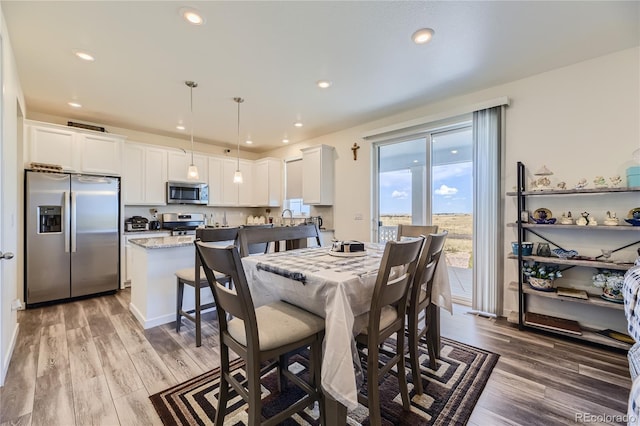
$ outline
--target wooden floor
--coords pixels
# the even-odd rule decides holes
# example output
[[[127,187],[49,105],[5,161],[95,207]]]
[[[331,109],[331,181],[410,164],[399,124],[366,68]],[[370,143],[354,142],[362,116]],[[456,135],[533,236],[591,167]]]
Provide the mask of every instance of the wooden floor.
[[[161,424],[148,399],[150,395],[215,367],[218,362],[218,345],[215,321],[209,321],[203,328],[203,345],[196,349],[193,325],[186,320],[180,334],[176,334],[173,323],[144,331],[128,310],[129,292],[125,290],[113,296],[107,296],[19,312],[20,332],[4,387],[0,389],[0,424],[5,425],[152,425]],[[574,423],[578,416],[598,416],[599,423],[614,423],[611,416],[625,415],[630,380],[626,355],[545,335],[519,331],[504,320],[492,320],[467,314],[457,304],[455,316],[442,312],[442,335],[498,353],[501,357],[478,403],[470,421],[471,425],[562,425]]]

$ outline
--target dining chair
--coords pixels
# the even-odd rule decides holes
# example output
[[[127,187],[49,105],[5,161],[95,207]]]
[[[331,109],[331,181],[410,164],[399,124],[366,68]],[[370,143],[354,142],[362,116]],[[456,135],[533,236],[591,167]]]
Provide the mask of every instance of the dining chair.
[[[395,366],[397,366],[397,376],[404,410],[409,411],[410,405],[404,355],[405,318],[408,294],[416,269],[424,238],[417,238],[410,240],[398,242],[390,241],[386,243],[380,267],[377,275],[369,312],[364,315],[369,317],[359,317],[357,322],[363,321],[367,323],[367,327],[356,336],[356,341],[362,358],[367,357],[367,396],[358,393],[358,401],[369,408],[369,415],[370,425],[381,425],[379,380]],[[394,332],[396,336],[395,352],[389,354],[389,358],[380,368],[380,347]],[[366,356],[363,355],[363,349],[366,349]]]
[[[438,232],[438,225],[413,225],[399,224],[397,227],[396,240],[401,241],[402,237],[415,237],[426,236],[430,234],[434,234]]]
[[[434,340],[435,322],[431,315],[430,305],[436,266],[440,258],[448,232],[444,232],[437,234],[433,233],[428,235],[421,253],[408,300],[408,307],[407,316],[409,357],[410,361],[414,388],[417,394],[422,394],[423,390],[418,349],[420,339],[425,335],[429,355],[430,369],[436,370],[436,350]],[[420,315],[424,311],[424,327],[420,329]]]
[[[248,254],[260,254],[264,253],[268,251],[268,243],[257,243],[248,245]],[[245,226],[241,226],[241,228],[254,229],[252,230],[263,228],[273,228],[273,224],[272,223],[268,224],[255,225]],[[236,239],[236,246],[239,247],[239,241],[240,240]]]
[[[199,258],[196,253],[194,267],[184,268],[174,272],[177,278],[176,319],[176,332],[180,332],[182,317],[186,318],[195,323],[196,331],[196,347],[201,347],[201,311],[215,307],[215,303],[210,303],[201,305],[201,288],[208,288],[208,282],[201,265]],[[237,239],[238,228],[206,228],[196,230],[196,238],[202,241],[214,242],[233,241]],[[185,285],[195,288],[195,304],[194,309],[188,310],[183,310],[183,306],[184,289]]]
[[[282,301],[255,307],[250,292],[240,256],[235,246],[219,247],[196,240],[196,248],[209,284],[213,292],[217,308],[220,338],[220,382],[215,425],[223,425],[230,394],[229,385],[248,403],[248,425],[260,424],[269,425],[277,424],[316,401],[319,403],[321,424],[324,424],[324,401],[320,387],[321,373],[321,352],[325,320],[309,312]],[[305,395],[295,403],[261,423],[261,376],[276,367],[280,368],[281,374],[304,391]],[[288,365],[283,364],[287,352],[310,346],[309,369],[309,383],[289,371]],[[230,349],[245,361],[246,381],[239,381],[230,368]],[[229,277],[235,284],[233,292],[227,288],[222,277]],[[227,320],[227,314],[231,315],[233,319]]]
[[[269,249],[269,244],[272,243],[278,246],[279,241],[285,241],[286,250],[305,247],[308,238],[314,238],[318,246],[322,246],[318,227],[314,224],[306,224],[297,226],[285,227],[261,228],[252,227],[240,228],[238,236],[241,257],[245,257],[256,252],[251,250],[251,246],[255,246],[259,244],[264,244],[264,250],[261,254],[267,253]],[[273,250],[278,251],[277,247]]]

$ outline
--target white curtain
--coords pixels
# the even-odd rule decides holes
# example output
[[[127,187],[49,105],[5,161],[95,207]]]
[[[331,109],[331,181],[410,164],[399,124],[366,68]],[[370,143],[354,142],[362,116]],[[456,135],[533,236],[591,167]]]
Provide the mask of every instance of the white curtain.
[[[504,106],[499,106],[473,112],[473,155],[474,173],[473,240],[473,302],[472,306],[474,310],[498,315],[502,315],[503,295],[503,245],[502,212],[503,188],[501,172],[502,168],[502,154],[504,138]]]

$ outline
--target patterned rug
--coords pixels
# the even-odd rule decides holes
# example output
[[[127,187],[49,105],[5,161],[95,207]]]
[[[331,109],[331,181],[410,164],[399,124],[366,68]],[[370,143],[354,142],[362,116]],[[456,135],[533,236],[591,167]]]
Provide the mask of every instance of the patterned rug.
[[[396,378],[388,375],[380,386],[383,425],[465,425],[500,355],[442,337],[441,357],[437,362],[437,371],[430,370],[426,344],[420,346],[424,395],[416,395],[413,389],[408,359],[407,364],[409,386],[412,408],[410,412],[403,412]],[[204,374],[151,396],[151,400],[164,425],[213,425],[217,402],[219,370],[215,369]],[[263,378],[263,416],[268,418],[285,406],[290,405],[302,397],[302,393],[292,386],[284,393],[277,392],[277,375],[273,371]],[[247,425],[246,406],[240,397],[236,396],[228,405],[225,425]],[[306,409],[284,423],[286,425],[319,425],[317,403],[313,410]],[[348,425],[368,425],[368,409],[362,405],[348,413]],[[302,376],[306,375],[307,360],[303,352],[292,357],[290,370]],[[242,366],[242,360],[235,360],[234,366]],[[238,369],[237,373],[242,377],[243,369]]]

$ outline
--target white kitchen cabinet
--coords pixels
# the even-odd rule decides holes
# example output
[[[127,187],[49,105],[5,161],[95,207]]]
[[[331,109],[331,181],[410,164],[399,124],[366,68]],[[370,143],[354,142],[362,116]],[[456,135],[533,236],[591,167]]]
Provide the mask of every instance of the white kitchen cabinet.
[[[274,207],[280,206],[281,202],[282,184],[282,161],[275,158],[265,158],[254,162],[253,171],[253,205],[257,206]]]
[[[59,126],[43,126],[29,125],[27,132],[29,139],[29,152],[27,156],[27,165],[32,162],[51,164],[60,166],[66,171],[79,171],[80,167],[80,153],[75,131]]]
[[[254,182],[253,175],[253,161],[240,159],[239,163],[239,167],[243,177],[243,183],[239,184],[235,184],[238,190],[238,206],[254,206],[254,197],[253,186]]]
[[[223,163],[224,159],[220,157],[208,157],[208,175],[209,197],[208,205],[213,206],[223,205]]]
[[[166,150],[158,147],[141,144],[126,143],[124,149],[124,167],[122,181],[122,192],[125,205],[162,205],[166,204],[167,161],[167,154]]]
[[[169,181],[185,182],[189,180],[187,174],[192,158],[191,152],[186,152],[174,150],[169,150],[167,159],[168,163],[167,175]],[[208,182],[208,157],[200,154],[193,154],[193,162],[196,166],[198,168],[199,176],[198,182]]]
[[[302,175],[302,181],[303,203],[310,205],[333,205],[334,181],[334,148],[326,145],[321,145],[302,149],[303,156]]]
[[[124,137],[108,136],[100,134],[76,134],[80,140],[79,144],[81,148],[81,172],[86,173],[112,175],[120,176],[122,172],[122,148],[124,141]]]
[[[238,206],[238,184],[234,183],[233,180],[234,174],[237,168],[237,159],[225,158],[224,157],[222,167],[222,206]]]
[[[123,136],[77,129],[49,123],[30,121],[24,121],[27,128],[26,132],[28,139],[25,165],[28,169],[32,162],[60,165],[64,170],[92,174],[113,175],[117,176],[121,174]]]

